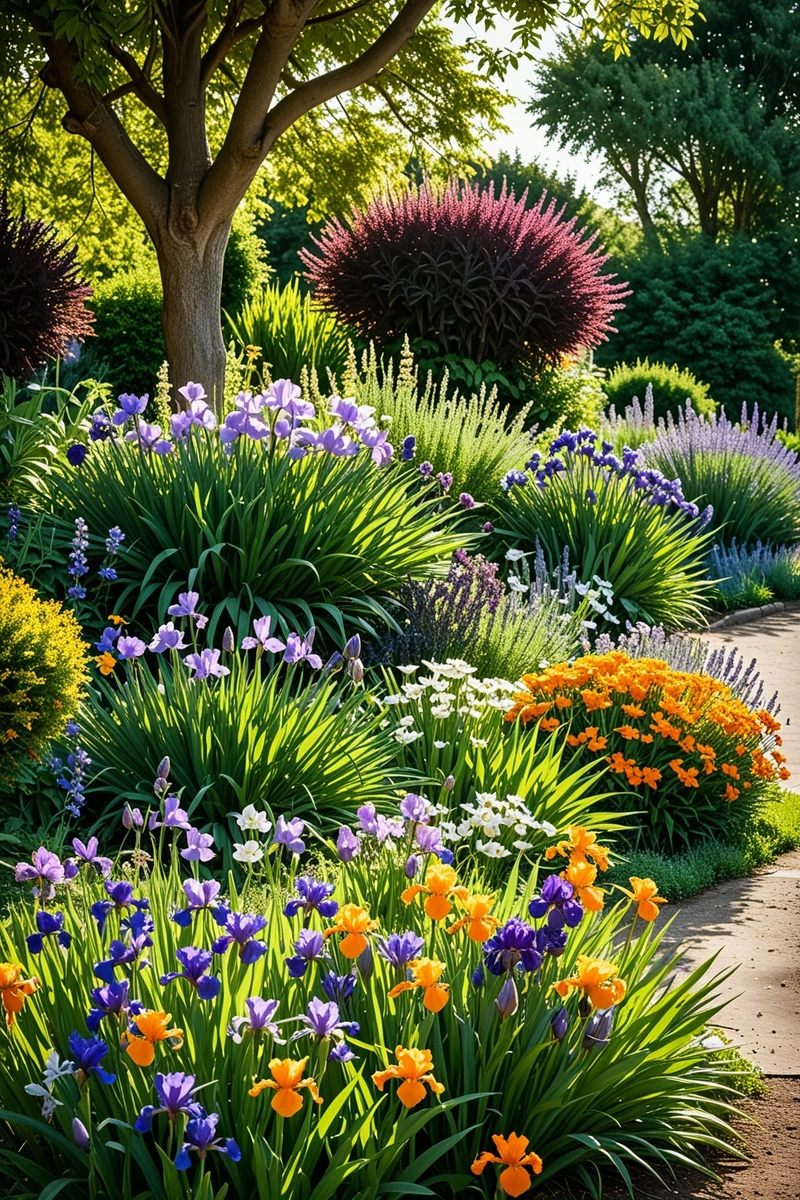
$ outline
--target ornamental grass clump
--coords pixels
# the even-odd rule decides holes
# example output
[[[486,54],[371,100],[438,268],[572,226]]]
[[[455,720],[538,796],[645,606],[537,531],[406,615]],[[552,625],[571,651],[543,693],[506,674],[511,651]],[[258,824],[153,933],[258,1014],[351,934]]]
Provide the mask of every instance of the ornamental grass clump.
[[[170,433],[141,419],[148,399],[124,394],[112,418],[97,416],[98,437],[80,465],[54,476],[50,492],[52,509],[81,516],[92,530],[116,525],[125,530],[127,551],[119,572],[118,612],[160,614],[178,587],[200,590],[209,606],[210,632],[229,623],[244,637],[254,616],[269,615],[282,630],[313,625],[335,644],[345,641],[344,620],[372,630],[374,623],[392,623],[383,600],[401,578],[434,574],[468,538],[452,528],[458,509],[441,494],[419,496],[415,469],[395,459],[393,447],[371,409],[339,396],[329,397],[323,414],[288,380],[278,380],[260,396],[241,392],[220,426],[198,383],[181,388],[186,407],[172,416]],[[70,518],[53,517],[59,526]]]
[[[794,600],[800,598],[800,550],[796,547],[763,545],[760,541],[749,549],[737,545],[735,541],[729,547],[713,544],[708,557],[708,572],[715,585],[715,597],[721,608],[730,609],[748,607],[747,601],[759,588],[767,598],[758,602],[767,603],[775,598]]]
[[[548,570],[557,568],[567,547],[572,568],[579,580],[600,584],[614,595],[610,613],[597,614],[614,625],[641,620],[674,628],[697,620],[703,613],[710,584],[706,581],[703,556],[711,536],[705,527],[711,515],[686,498],[679,480],[671,480],[642,462],[636,451],[626,450],[620,460],[606,441],[597,449],[598,434],[584,428],[576,433],[565,431],[551,443],[547,457],[535,451],[522,470],[511,470],[502,481],[502,498],[496,502],[495,531],[514,549],[533,553],[540,544]]]
[[[524,883],[516,871],[494,895],[481,894],[480,879],[427,855],[412,879],[406,873],[400,840],[427,824],[411,807],[390,838],[365,833],[328,883],[301,873],[303,846],[290,852],[283,870],[265,857],[254,867],[245,891],[183,875],[183,859],[175,853],[166,873],[159,858],[160,837],[137,832],[132,854],[86,862],[78,845],[63,858],[42,847],[15,872],[24,890],[0,930],[0,999],[7,1019],[0,1026],[0,1156],[20,1184],[78,1200],[88,1193],[100,1200],[170,1200],[189,1187],[198,1198],[284,1196],[288,1200],[350,1200],[383,1192],[440,1194],[470,1187],[479,1195],[495,1195],[495,1164],[502,1194],[519,1195],[531,1183],[582,1184],[599,1197],[598,1165],[648,1161],[657,1172],[673,1163],[701,1165],[706,1144],[731,1149],[728,1093],[736,1072],[702,1044],[719,1005],[707,963],[679,986],[670,985],[676,960],[660,958],[656,883],[635,877],[613,908],[611,890],[570,884],[568,873],[584,864],[602,872],[606,853],[590,830],[573,826],[554,847],[562,873]],[[645,923],[639,938],[618,939],[631,918]]]
[[[613,787],[625,809],[636,816],[638,844],[650,849],[676,849],[710,837],[727,840],[750,823],[774,780],[789,778],[778,732],[780,724],[766,708],[752,709],[725,684],[707,674],[677,672],[660,659],[632,659],[621,650],[599,655],[590,655],[523,677],[524,690],[517,693],[506,715],[506,722],[565,727],[569,761],[602,763],[608,766],[607,785]]]
[[[88,680],[87,647],[82,639],[80,626],[74,616],[54,601],[43,601],[29,584],[0,565],[0,778],[12,779],[19,765],[26,760],[37,761],[50,740],[63,734],[69,719],[75,715],[81,695]]]
[[[605,339],[627,288],[602,271],[606,259],[582,233],[544,193],[536,206],[526,209],[527,191],[518,199],[504,186],[496,196],[493,183],[487,188],[452,181],[440,192],[428,185],[376,199],[362,212],[355,208],[348,224],[334,219],[321,231],[316,252],[300,252],[317,301],[366,338],[382,345],[420,337],[436,344],[442,354],[452,353],[479,364],[489,358],[501,368],[551,366]]]
[[[733,422],[723,413],[700,416],[688,405],[678,413],[677,422],[669,416],[666,428],[660,429],[655,439],[641,447],[645,463],[671,477],[679,478],[686,493],[714,510],[709,527],[720,545],[750,547],[759,541],[766,545],[793,545],[800,542],[800,458],[777,439],[777,414],[770,423],[755,403],[751,415],[744,404],[739,422]]]

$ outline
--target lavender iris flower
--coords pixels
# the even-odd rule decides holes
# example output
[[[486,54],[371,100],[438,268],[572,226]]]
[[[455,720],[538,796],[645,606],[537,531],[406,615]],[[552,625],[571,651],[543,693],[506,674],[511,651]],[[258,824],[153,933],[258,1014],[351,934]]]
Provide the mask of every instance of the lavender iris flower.
[[[240,961],[247,965],[251,965],[267,951],[267,944],[255,937],[268,925],[267,917],[261,915],[233,913],[223,910],[224,916],[215,914],[215,919],[223,928],[225,932],[213,942],[212,948],[215,954],[223,954],[233,944],[237,944]]]
[[[408,879],[413,879],[420,869],[421,859],[419,855],[410,855],[407,859],[404,868],[404,873]]]
[[[400,803],[399,808],[401,815],[407,820],[424,824],[428,822],[430,814],[430,806],[427,800],[422,796],[412,793],[407,793]]]
[[[183,661],[189,670],[194,671],[194,680],[206,680],[213,677],[220,678],[230,674],[230,669],[220,664],[221,651],[217,649],[204,648],[201,652],[185,656]]]
[[[259,997],[249,997],[245,1002],[249,1016],[236,1016],[230,1022],[227,1032],[234,1042],[241,1043],[244,1033],[249,1032],[257,1035],[263,1032],[269,1033],[277,1044],[285,1044],[286,1040],[281,1034],[280,1025],[272,1019],[279,1006],[279,1001],[272,999],[266,999]]]
[[[387,818],[377,812],[372,802],[358,807],[357,814],[360,831],[373,836],[381,843],[388,840],[402,837],[404,833],[404,823],[401,817]]]
[[[157,812],[150,815],[150,829],[154,830],[162,826],[169,828],[189,831],[192,827],[188,819],[188,813],[180,807],[180,800],[175,796],[167,796],[164,802],[164,809],[163,820],[159,820]]]
[[[105,1041],[95,1037],[83,1038],[75,1031],[69,1035],[68,1042],[69,1054],[76,1068],[76,1074],[82,1075],[82,1083],[92,1072],[103,1084],[112,1085],[115,1081],[117,1076],[106,1071],[99,1065],[108,1052],[108,1047]]]
[[[277,818],[274,837],[274,842],[285,846],[293,853],[298,855],[303,854],[306,848],[302,838],[305,826],[303,821],[299,818],[287,819],[282,815]]]
[[[340,828],[337,838],[336,849],[337,855],[341,862],[345,863],[349,862],[361,853],[361,843],[359,839],[352,831],[349,826],[345,825]]]
[[[150,395],[146,394],[140,398],[132,394],[125,393],[118,397],[119,409],[112,414],[111,420],[114,426],[124,425],[129,419],[139,417],[146,410]]]
[[[277,653],[286,649],[285,644],[278,639],[270,636],[271,618],[267,615],[254,621],[253,625],[255,636],[249,636],[244,638],[241,645],[242,649],[247,650],[258,649],[272,653]]]
[[[411,961],[419,957],[424,949],[424,938],[411,931],[400,933],[392,933],[386,938],[380,938],[377,942],[378,953],[395,968],[406,968]]]
[[[370,449],[372,460],[377,466],[385,466],[390,460],[394,452],[392,444],[388,442],[386,431],[374,429],[361,429],[360,434],[362,443]]]
[[[209,834],[204,834],[195,828],[191,827],[186,830],[187,846],[180,851],[180,856],[189,861],[197,861],[208,862],[216,856],[213,848],[213,837]]]
[[[32,855],[31,863],[17,863],[15,869],[15,880],[20,883],[29,882],[34,883],[33,892],[34,897],[47,901],[51,900],[55,894],[55,886],[65,882],[65,870],[58,856],[44,847],[39,847]]]
[[[184,969],[180,972],[170,972],[159,977],[162,987],[177,979],[186,979],[194,989],[201,1000],[211,1000],[217,996],[221,988],[220,980],[209,973],[208,969],[211,964],[213,956],[211,952],[193,947],[176,949],[176,957]]]
[[[209,1152],[216,1151],[227,1155],[232,1161],[237,1162],[241,1159],[241,1150],[232,1138],[223,1139],[216,1136],[216,1130],[220,1114],[212,1113],[206,1116],[193,1118],[188,1121],[184,1133],[184,1141],[174,1161],[177,1170],[187,1170],[191,1165],[190,1153],[195,1153],[202,1162]]]
[[[110,858],[98,855],[99,843],[97,837],[92,836],[86,844],[76,837],[71,843],[77,856],[79,865],[85,864],[91,867],[104,878],[108,878],[113,868],[113,864]]]
[[[73,1117],[71,1124],[71,1130],[73,1139],[77,1147],[84,1153],[89,1153],[91,1148],[91,1143],[88,1131],[82,1121],[77,1117]]]
[[[194,913],[210,908],[220,892],[220,883],[213,880],[200,882],[193,879],[186,879],[183,884],[183,888],[189,902],[188,907],[177,911],[173,914],[171,919],[181,927],[189,927]]]
[[[295,954],[286,959],[287,968],[291,978],[300,978],[304,975],[312,962],[330,961],[330,955],[325,952],[325,945],[323,933],[303,928],[294,944]]]
[[[294,1018],[301,1023],[304,1027],[291,1035],[291,1042],[307,1036],[312,1035],[321,1040],[331,1039],[339,1041],[347,1035],[357,1035],[360,1030],[359,1023],[341,1020],[339,1006],[334,1002],[325,1002],[314,996],[308,1004],[307,1013]]]
[[[517,1012],[519,1004],[519,997],[516,985],[513,977],[510,973],[505,980],[495,1000],[495,1005],[502,1021],[512,1016]]]
[[[159,654],[171,651],[178,651],[186,649],[187,645],[183,640],[183,632],[175,628],[174,623],[171,621],[161,625],[148,647],[151,651]]]
[[[154,1117],[161,1114],[167,1114],[173,1125],[182,1114],[192,1118],[202,1118],[206,1112],[193,1098],[196,1092],[195,1083],[196,1077],[179,1072],[166,1074],[157,1073],[154,1082],[155,1089],[159,1102],[158,1106],[148,1105],[143,1107],[133,1127],[140,1134],[150,1133]]]
[[[121,660],[132,660],[143,655],[147,648],[146,643],[142,640],[136,637],[130,636],[121,636],[117,641],[116,646],[116,650]]]
[[[125,440],[132,443],[137,443],[142,447],[160,455],[171,453],[173,449],[172,442],[162,437],[162,431],[159,424],[149,424],[139,419],[134,429],[125,434]]]
[[[283,657],[283,661],[288,664],[307,662],[312,669],[321,669],[322,661],[320,656],[312,652],[313,645],[316,629],[311,627],[302,639],[299,634],[293,632],[288,635]]]
[[[64,921],[64,912],[50,913],[45,910],[39,910],[36,915],[37,932],[30,934],[25,938],[29,951],[33,954],[41,953],[46,938],[55,936],[60,946],[68,950],[72,940],[72,935],[63,929]]]
[[[168,615],[176,617],[186,617],[194,621],[199,630],[203,630],[208,623],[208,618],[196,611],[200,598],[198,592],[190,591],[179,594],[178,603],[168,607],[167,611]]]
[[[535,972],[541,967],[542,957],[536,946],[536,931],[520,918],[512,917],[484,945],[485,965],[492,974],[501,975],[515,969],[526,972]]]
[[[306,920],[315,909],[326,919],[334,916],[338,910],[338,902],[328,899],[334,892],[334,885],[306,877],[301,877],[296,880],[295,886],[299,897],[289,900],[284,909],[284,916],[293,917],[302,910]]]
[[[564,925],[573,928],[579,924],[584,914],[584,910],[578,900],[574,898],[574,889],[571,883],[554,874],[547,877],[542,886],[540,894],[531,900],[528,907],[529,915],[537,920],[547,915],[547,924],[550,929],[557,930],[563,929]]]

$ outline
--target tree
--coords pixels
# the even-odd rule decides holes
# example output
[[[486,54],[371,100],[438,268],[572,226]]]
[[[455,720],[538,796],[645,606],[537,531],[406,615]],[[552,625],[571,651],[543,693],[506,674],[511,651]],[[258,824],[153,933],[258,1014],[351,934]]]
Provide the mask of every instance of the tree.
[[[317,127],[332,119],[325,104],[335,101],[352,118],[367,109],[412,131],[418,123],[430,130],[437,107],[453,129],[460,117],[441,104],[453,93],[452,68],[457,59],[466,76],[467,51],[457,52],[441,18],[472,21],[486,28],[498,13],[514,19],[520,52],[526,53],[559,11],[556,0],[444,0],[285,0],[155,0],[146,6],[130,0],[95,0],[90,5],[65,4],[58,0],[0,0],[0,24],[6,73],[35,77],[62,94],[68,108],[61,123],[67,132],[85,138],[144,223],[156,250],[164,293],[163,326],[173,379],[202,379],[209,393],[221,400],[225,354],[218,314],[224,253],[234,213],[276,143],[309,114]],[[567,11],[601,33],[616,53],[623,50],[630,21],[641,31],[685,45],[698,0],[569,0]],[[166,141],[167,161],[163,172],[132,135],[118,102],[134,97]],[[494,52],[478,39],[472,47],[485,74],[497,79],[518,56],[513,48]],[[491,108],[492,84],[472,73],[473,111]],[[451,72],[437,73],[444,55]]]

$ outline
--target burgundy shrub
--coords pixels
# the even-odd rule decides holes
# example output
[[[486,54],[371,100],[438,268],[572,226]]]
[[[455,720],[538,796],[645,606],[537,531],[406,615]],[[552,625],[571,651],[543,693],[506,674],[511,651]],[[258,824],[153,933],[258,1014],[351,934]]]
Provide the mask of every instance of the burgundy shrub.
[[[518,199],[505,186],[497,197],[492,183],[485,189],[452,181],[442,193],[426,186],[373,201],[364,212],[354,209],[350,222],[329,221],[316,241],[318,252],[300,252],[317,301],[367,338],[385,346],[403,337],[433,339],[444,354],[451,353],[481,362],[486,358],[503,367],[557,365],[563,358],[600,343],[612,328],[612,318],[628,289],[602,270],[607,257],[593,246],[595,236],[585,236],[544,194],[534,208],[525,208],[527,192]]]
[[[91,294],[91,288],[79,279],[75,265],[76,250],[69,250],[57,240],[52,227],[37,220],[28,220],[23,212],[14,218],[9,211],[7,194],[0,194],[0,372],[15,380],[24,379],[50,358],[60,357],[71,339],[79,339],[92,332],[92,314],[85,307],[85,301]]]

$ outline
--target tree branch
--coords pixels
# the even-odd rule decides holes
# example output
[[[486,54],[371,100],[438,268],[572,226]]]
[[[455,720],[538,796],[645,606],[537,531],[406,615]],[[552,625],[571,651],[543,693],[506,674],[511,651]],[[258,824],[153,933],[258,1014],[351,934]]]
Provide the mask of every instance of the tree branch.
[[[357,1],[344,8],[325,14],[309,18],[306,23],[307,26],[318,24],[336,19],[349,14],[373,2],[373,0],[355,0]]]
[[[266,15],[258,18],[251,18],[239,23],[244,4],[243,0],[239,0],[231,5],[222,28],[203,56],[201,63],[201,84],[203,88],[207,87],[213,75],[220,66],[226,56],[235,45],[263,27]]]
[[[165,126],[167,122],[166,111],[163,98],[152,85],[132,54],[111,42],[107,46],[109,52],[128,74],[134,86],[133,89],[140,100],[154,113],[161,123]]]

